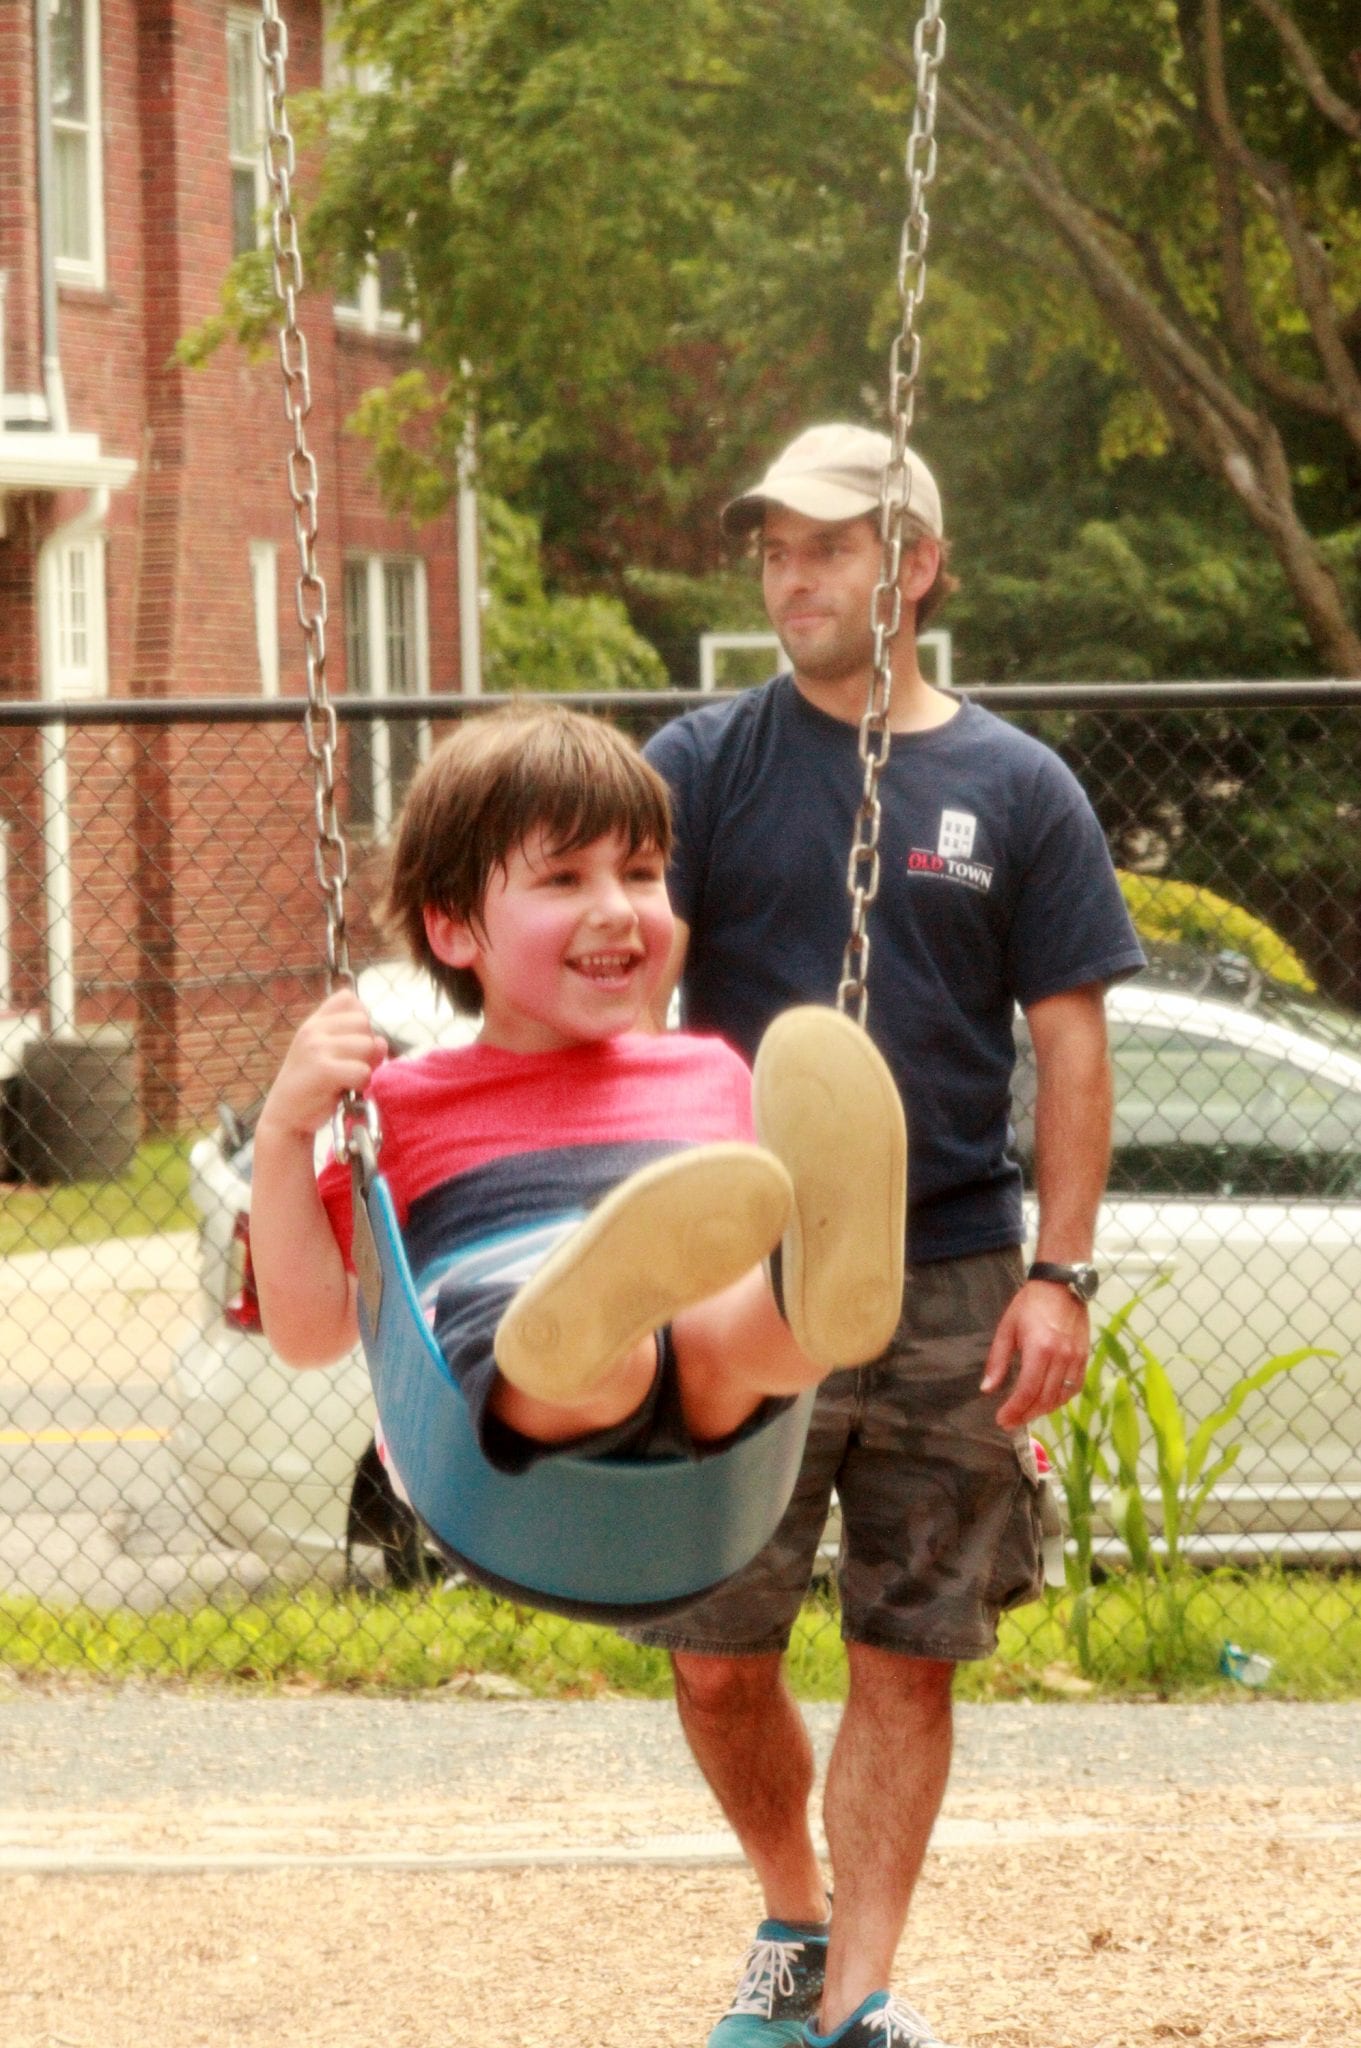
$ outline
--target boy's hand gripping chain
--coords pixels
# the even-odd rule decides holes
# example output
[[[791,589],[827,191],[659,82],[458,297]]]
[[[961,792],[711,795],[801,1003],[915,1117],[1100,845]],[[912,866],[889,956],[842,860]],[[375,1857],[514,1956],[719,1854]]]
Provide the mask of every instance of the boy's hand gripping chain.
[[[356,983],[349,959],[345,899],[349,860],[336,804],[334,767],[339,727],[326,682],[327,587],[317,565],[318,477],[316,462],[307,445],[305,425],[312,403],[307,343],[298,321],[298,300],[303,288],[303,269],[291,188],[297,160],[287,110],[288,33],[276,0],[263,0],[257,48],[265,76],[267,115],[263,157],[272,195],[271,225],[275,289],[283,310],[279,336],[285,411],[294,433],[286,467],[298,560],[295,607],[304,638],[307,696],[305,739],[313,770],[315,829],[314,864],[326,911],[326,954],[329,989]],[[351,1091],[342,1098],[333,1117],[335,1155],[362,1170],[365,1187],[374,1171],[382,1134],[375,1105]]]

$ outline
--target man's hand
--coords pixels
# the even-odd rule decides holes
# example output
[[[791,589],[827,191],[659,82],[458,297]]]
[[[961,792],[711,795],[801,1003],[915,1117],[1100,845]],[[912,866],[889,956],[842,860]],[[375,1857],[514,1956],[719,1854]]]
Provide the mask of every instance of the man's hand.
[[[1014,1359],[1018,1362],[1014,1384],[997,1412],[997,1424],[1007,1430],[1028,1425],[1071,1399],[1082,1388],[1090,1347],[1089,1308],[1066,1288],[1053,1282],[1036,1280],[1023,1285],[1005,1311],[990,1348],[980,1389],[993,1394],[1005,1384]]]

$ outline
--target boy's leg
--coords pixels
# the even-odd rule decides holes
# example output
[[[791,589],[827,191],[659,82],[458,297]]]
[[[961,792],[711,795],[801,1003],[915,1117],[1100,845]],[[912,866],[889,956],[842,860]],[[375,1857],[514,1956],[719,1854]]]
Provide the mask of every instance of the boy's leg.
[[[645,1167],[613,1190],[522,1287],[503,1315],[495,1337],[495,1360],[504,1380],[529,1401],[577,1411],[576,1429],[587,1403],[591,1428],[625,1417],[637,1403],[635,1361],[650,1354],[652,1335],[691,1303],[719,1294],[758,1265],[778,1240],[789,1218],[792,1196],[787,1175],[777,1159],[757,1146],[733,1142],[692,1147]]]
[[[861,1365],[886,1351],[901,1315],[904,1277],[907,1136],[899,1093],[885,1062],[862,1029],[831,1008],[805,1006],[783,1014],[767,1029],[753,1072],[757,1132],[789,1170],[795,1201],[781,1245],[780,1313],[762,1273],[756,1272],[673,1318],[673,1332],[684,1416],[695,1438],[721,1438],[741,1426],[762,1398],[798,1393],[835,1368]]]

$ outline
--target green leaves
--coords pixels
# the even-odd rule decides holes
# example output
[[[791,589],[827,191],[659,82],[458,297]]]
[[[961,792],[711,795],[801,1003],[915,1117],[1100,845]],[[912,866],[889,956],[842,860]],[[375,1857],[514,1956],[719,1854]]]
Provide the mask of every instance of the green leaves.
[[[385,487],[424,513],[452,488],[465,411],[516,458],[516,501],[542,518],[551,560],[618,590],[630,564],[700,576],[725,562],[713,515],[724,492],[805,419],[882,413],[913,85],[912,10],[868,0],[338,0],[334,32],[353,79],[312,98],[309,132],[321,176],[306,223],[309,273],[345,283],[377,256],[397,256],[442,423],[364,402]],[[1290,673],[1311,659],[1336,674],[1357,615],[1355,451],[1338,396],[1361,302],[1361,191],[1354,140],[1326,114],[1253,0],[1228,0],[1224,93],[1242,140],[1273,172],[1253,176],[1208,122],[1201,10],[1141,0],[1032,0],[1023,9],[967,8],[950,18],[932,223],[920,437],[943,471],[971,577],[956,618],[968,677]],[[1335,99],[1353,107],[1354,0],[1313,0],[1302,34]],[[254,282],[235,276],[230,303],[194,344],[259,333]],[[1268,467],[1278,494],[1255,554],[1243,540]],[[1291,249],[1290,210],[1305,224],[1318,276]],[[1237,456],[1264,473],[1234,502]],[[1251,452],[1279,436],[1279,466]],[[1323,335],[1344,337],[1326,367]]]
[[[1083,1389],[1077,1399],[1048,1419],[1054,1466],[1064,1490],[1072,1546],[1068,1566],[1072,1634],[1084,1674],[1092,1667],[1089,1635],[1094,1529],[1104,1513],[1124,1548],[1132,1580],[1158,1609],[1150,1619],[1149,1642],[1171,1651],[1179,1635],[1183,1612],[1195,1582],[1185,1560],[1214,1492],[1238,1462],[1242,1441],[1219,1445],[1249,1399],[1309,1358],[1336,1355],[1310,1346],[1275,1355],[1236,1381],[1224,1402],[1192,1426],[1168,1368],[1141,1340],[1130,1341],[1129,1326],[1143,1299],[1135,1295],[1099,1331]],[[1161,1510],[1157,1527],[1151,1523],[1146,1499],[1151,1476]]]

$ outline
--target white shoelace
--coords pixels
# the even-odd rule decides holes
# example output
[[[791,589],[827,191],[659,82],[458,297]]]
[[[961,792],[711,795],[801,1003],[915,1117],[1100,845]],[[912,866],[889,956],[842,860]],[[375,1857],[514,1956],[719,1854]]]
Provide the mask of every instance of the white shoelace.
[[[882,2009],[868,2016],[868,2027],[883,2035],[883,2048],[945,2048],[929,2023],[920,2013],[891,1996]]]
[[[741,1981],[729,2010],[731,2014],[747,2014],[769,2019],[772,2015],[776,1995],[792,1996],[797,1988],[794,1967],[801,1954],[803,1943],[772,1940],[757,1940],[748,1952]]]

